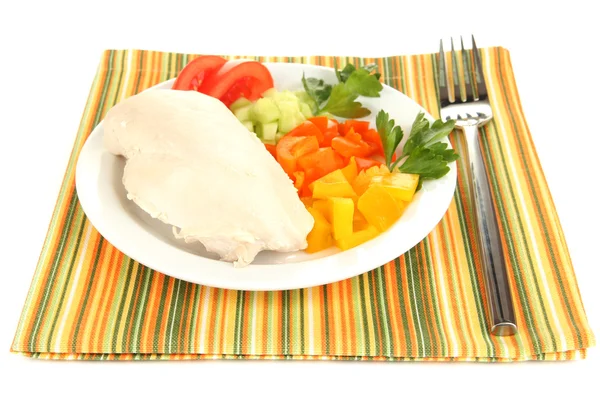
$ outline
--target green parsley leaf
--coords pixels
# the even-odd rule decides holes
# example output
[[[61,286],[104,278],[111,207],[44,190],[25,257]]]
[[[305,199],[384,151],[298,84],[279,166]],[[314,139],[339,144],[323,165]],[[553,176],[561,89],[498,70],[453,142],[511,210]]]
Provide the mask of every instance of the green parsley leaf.
[[[324,83],[324,80],[315,78],[306,78],[303,73],[302,82],[305,90],[309,96],[313,99],[316,104],[317,110],[312,110],[315,114],[323,102],[327,101],[331,94],[332,90],[332,85]]]
[[[395,126],[394,120],[390,120],[387,113],[381,110],[376,117],[376,127],[382,142],[387,166],[392,172],[401,161],[405,161],[398,168],[400,172],[417,174],[420,176],[419,185],[420,189],[423,180],[438,179],[449,173],[448,163],[455,161],[460,157],[453,149],[449,148],[447,143],[439,142],[451,132],[454,127],[455,121],[444,122],[437,120],[430,126],[429,121],[424,118],[424,113],[419,113],[415,119],[408,138],[403,148],[402,154],[392,163],[392,158],[403,137],[401,126]]]
[[[440,178],[447,174],[450,170],[448,166],[447,155],[437,153],[431,149],[422,147],[415,150],[398,169],[402,172],[406,173],[417,174],[420,176],[420,180],[431,180]]]
[[[415,119],[413,126],[403,150],[404,154],[411,154],[416,149],[420,147],[429,147],[433,144],[446,137],[450,134],[454,128],[455,124],[454,120],[443,122],[439,119],[435,121],[430,126],[428,121],[424,118],[424,113],[420,112]]]
[[[336,73],[336,74],[340,83],[345,83],[349,78],[356,70],[356,69],[353,64],[347,64],[344,68],[343,70],[339,71],[335,67]]]
[[[394,152],[398,146],[404,135],[401,126],[395,126],[395,120],[389,120],[389,114],[381,110],[376,117],[376,127],[382,142],[386,163],[389,167],[391,165]]]
[[[349,90],[345,85],[340,83],[334,86],[331,92],[331,95],[327,103],[321,111],[322,112],[328,112],[334,115],[344,118],[361,118],[370,115],[370,110],[363,107],[361,103],[356,101],[358,94]]]
[[[372,74],[367,70],[362,68],[352,73],[347,79],[345,83],[348,90],[358,93],[360,95],[367,97],[380,97],[379,92],[384,88],[376,76]]]

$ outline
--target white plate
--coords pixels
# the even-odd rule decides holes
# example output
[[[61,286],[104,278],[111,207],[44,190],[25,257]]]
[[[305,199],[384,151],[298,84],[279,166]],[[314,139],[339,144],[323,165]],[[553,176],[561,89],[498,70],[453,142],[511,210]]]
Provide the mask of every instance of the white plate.
[[[76,169],[76,187],[79,199],[85,213],[100,234],[122,252],[144,265],[167,275],[187,281],[213,287],[242,290],[280,290],[311,287],[338,281],[365,273],[376,268],[406,252],[427,236],[445,214],[454,193],[457,177],[455,163],[451,164],[451,171],[440,180],[426,182],[398,222],[387,231],[376,238],[355,248],[343,252],[333,249],[310,255],[302,251],[293,253],[261,252],[251,265],[241,268],[234,268],[231,263],[223,262],[205,250],[201,244],[190,245],[174,238],[169,226],[153,219],[128,199],[121,181],[125,159],[111,154],[104,149],[102,143],[103,127],[101,122],[89,136],[80,154]],[[405,141],[415,117],[423,108],[405,95],[385,84],[380,98],[359,99],[373,112],[367,119],[373,124],[378,110],[383,108],[405,131]],[[318,66],[295,64],[265,63],[271,72],[277,89],[300,90],[302,73],[334,83],[336,78],[332,69]],[[147,90],[168,90],[173,83],[172,79]],[[434,119],[426,113],[427,118]]]

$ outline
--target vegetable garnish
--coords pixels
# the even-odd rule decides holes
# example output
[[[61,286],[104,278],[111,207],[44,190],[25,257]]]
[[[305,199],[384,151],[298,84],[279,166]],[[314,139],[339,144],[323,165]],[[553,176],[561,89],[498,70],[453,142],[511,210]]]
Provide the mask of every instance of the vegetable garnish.
[[[400,172],[416,174],[420,176],[419,188],[422,181],[441,178],[451,170],[447,164],[460,158],[457,153],[445,143],[439,141],[448,136],[454,128],[455,121],[451,120],[444,122],[438,119],[431,124],[424,117],[424,113],[420,112],[416,117],[407,140],[400,154],[395,161],[392,161],[393,156],[404,135],[401,126],[395,126],[394,119],[390,120],[387,112],[381,110],[376,117],[376,127],[381,139],[388,168],[393,171],[400,162],[405,161],[397,168]]]
[[[303,75],[302,81],[304,88],[308,94],[315,102],[316,106],[313,112],[316,115],[327,113],[344,118],[361,118],[370,115],[371,111],[364,107],[356,100],[359,96],[372,97],[379,97],[379,92],[384,88],[379,80],[381,75],[375,72],[377,65],[371,64],[357,69],[351,64],[347,64],[343,70],[339,71],[336,64],[334,67],[339,82],[335,85],[326,84],[322,79],[312,78],[307,78]]]

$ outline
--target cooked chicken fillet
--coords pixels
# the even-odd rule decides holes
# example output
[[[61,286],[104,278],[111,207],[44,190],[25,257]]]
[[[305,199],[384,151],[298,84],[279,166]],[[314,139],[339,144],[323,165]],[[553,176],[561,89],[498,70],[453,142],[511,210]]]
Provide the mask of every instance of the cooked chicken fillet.
[[[215,98],[192,91],[166,90],[149,90],[126,99],[109,110],[104,121],[104,145],[113,154],[123,156],[127,159],[122,181],[128,193],[128,198],[153,217],[173,226],[174,235],[188,243],[201,242],[207,250],[218,254],[222,260],[233,262],[234,266],[247,266],[262,249],[287,252],[305,249],[307,244],[306,238],[315,222],[300,200],[291,180],[257,137],[243,126],[224,104]]]

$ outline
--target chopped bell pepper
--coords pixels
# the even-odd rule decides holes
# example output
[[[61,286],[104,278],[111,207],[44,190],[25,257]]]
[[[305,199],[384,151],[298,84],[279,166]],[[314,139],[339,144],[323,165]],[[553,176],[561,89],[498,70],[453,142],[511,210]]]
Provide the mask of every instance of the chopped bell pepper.
[[[403,210],[390,193],[380,186],[370,186],[360,197],[358,201],[358,208],[368,222],[382,232],[391,227],[401,216]]]
[[[347,250],[351,248],[355,247],[368,241],[374,238],[379,235],[379,231],[375,227],[371,225],[367,225],[365,228],[357,231],[348,236],[343,237],[337,240],[336,241],[336,245],[342,250]]]
[[[333,237],[335,240],[352,235],[353,231],[353,225],[354,203],[351,199],[347,198],[333,197],[328,200],[331,202],[331,218]]]
[[[419,174],[412,174],[397,172],[393,172],[393,173],[376,176],[371,179],[369,186],[381,186],[389,193],[398,200],[409,202],[412,200],[419,182]]]
[[[307,236],[307,241],[308,247],[304,250],[308,253],[314,253],[328,248],[333,245],[333,241],[331,225],[318,210],[311,207],[306,208],[313,217],[314,221],[313,228]]]

